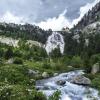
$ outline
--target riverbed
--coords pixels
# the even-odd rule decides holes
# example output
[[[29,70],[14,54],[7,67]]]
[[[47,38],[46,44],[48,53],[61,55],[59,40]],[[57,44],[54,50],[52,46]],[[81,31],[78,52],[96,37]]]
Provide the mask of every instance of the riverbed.
[[[39,80],[36,82],[36,87],[38,90],[39,91],[43,92],[44,96],[45,94],[47,98],[53,94],[54,92],[59,91],[61,92],[60,99],[61,100],[100,100],[100,95],[99,97],[98,92],[97,90],[92,88],[88,86],[86,86],[75,84],[70,82],[70,79],[74,78],[76,76],[80,75],[84,75],[84,72],[81,70],[75,70],[77,71],[73,71],[66,73],[59,74],[58,76],[52,77],[47,79]],[[57,84],[57,82],[60,82],[58,81],[66,82],[63,84]]]

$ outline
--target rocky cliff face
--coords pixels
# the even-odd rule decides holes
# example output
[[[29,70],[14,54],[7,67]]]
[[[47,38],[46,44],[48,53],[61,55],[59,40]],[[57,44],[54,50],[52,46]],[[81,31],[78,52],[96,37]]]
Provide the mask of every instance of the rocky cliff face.
[[[81,20],[82,21],[78,21],[80,22],[73,28],[76,29],[83,29],[84,27],[89,25],[97,21],[100,21],[100,1],[97,5],[96,3],[96,6],[91,9],[93,10],[91,10],[86,14],[84,16]]]
[[[84,16],[80,22],[72,29],[70,30],[70,34],[67,32],[64,33],[65,37],[64,35],[65,41],[65,52],[68,54],[74,55],[76,54],[80,55],[85,54],[91,56],[91,54],[99,53],[100,51],[100,45],[99,47],[100,41],[100,1],[97,5],[96,3],[96,6],[91,9],[93,10],[91,10],[86,14]]]

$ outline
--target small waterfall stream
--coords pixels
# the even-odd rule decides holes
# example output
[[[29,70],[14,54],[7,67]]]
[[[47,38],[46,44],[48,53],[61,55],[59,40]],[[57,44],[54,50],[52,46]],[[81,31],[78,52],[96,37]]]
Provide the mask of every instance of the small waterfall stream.
[[[60,90],[61,92],[61,99],[59,100],[100,100],[100,98],[98,94],[98,91],[90,87],[86,86],[85,86],[74,84],[68,81],[69,79],[75,77],[73,76],[82,75],[84,74],[83,71],[79,70],[70,72],[66,73],[63,73],[57,76],[47,79],[40,80],[36,82],[36,86],[39,90],[40,91],[41,91],[48,97],[54,93],[55,91]],[[63,85],[58,85],[57,82],[58,81],[60,80],[65,81],[67,82]]]
[[[47,41],[46,44],[45,48],[48,54],[51,52],[53,51],[51,50],[55,50],[54,49],[59,47],[60,49],[60,51],[63,55],[64,49],[64,45],[65,45],[63,37],[60,33],[56,32],[53,32],[52,35],[49,36]]]

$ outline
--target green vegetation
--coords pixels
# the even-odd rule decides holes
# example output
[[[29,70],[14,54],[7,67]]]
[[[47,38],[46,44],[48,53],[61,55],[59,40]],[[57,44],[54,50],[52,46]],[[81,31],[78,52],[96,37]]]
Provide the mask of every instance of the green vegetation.
[[[53,95],[49,97],[49,100],[59,100],[60,98],[60,91],[56,91]]]
[[[69,71],[75,69],[73,68],[69,68],[68,65],[70,65],[72,57],[61,56],[59,49],[57,54],[54,54],[57,52],[52,52],[52,55],[48,56],[46,53],[45,49],[37,46],[31,46],[31,47],[24,42],[23,41],[21,42],[20,40],[20,46],[18,47],[12,47],[1,43],[0,46],[1,50],[0,48],[0,99],[3,100],[46,100],[46,97],[41,93],[36,91],[35,88],[35,83],[37,79],[39,79],[43,78],[42,74],[43,72],[47,72],[49,76],[53,76],[54,73],[57,73]],[[57,92],[56,94],[55,92],[54,96],[50,97],[51,99],[49,100],[52,100],[52,98],[55,100],[59,97]],[[37,72],[38,70],[38,74],[35,74],[29,71],[29,70]],[[56,50],[55,50],[53,51],[58,51]]]
[[[41,93],[36,90],[35,89],[35,84],[36,80],[43,78],[44,78],[42,75],[43,72],[47,72],[49,76],[50,77],[54,75],[54,73],[68,72],[69,71],[73,70],[82,69],[86,71],[87,73],[87,77],[88,77],[92,80],[92,84],[91,86],[100,90],[100,74],[98,73],[95,75],[90,74],[93,64],[98,63],[100,62],[100,54],[95,54],[89,57],[90,56],[80,55],[72,55],[66,54],[62,55],[58,49],[53,50],[49,56],[47,54],[44,48],[33,45],[31,46],[26,44],[25,40],[21,41],[20,40],[19,47],[12,47],[5,44],[0,43],[0,99],[3,100],[46,100],[46,97]],[[52,100],[58,100],[60,94],[61,93],[57,92],[48,99]],[[29,71],[29,70],[33,71],[33,73]],[[34,71],[39,73],[34,73]]]
[[[54,75],[54,73],[59,73],[66,72],[74,70],[79,70],[77,69],[85,70],[86,74],[86,77],[90,78],[92,82],[91,86],[94,88],[98,89],[100,92],[100,69],[97,73],[93,74],[91,72],[92,69],[94,64],[98,63],[100,68],[100,24],[97,24],[95,28],[89,28],[85,27],[93,22],[100,21],[100,3],[98,3],[93,9],[93,11],[89,11],[79,23],[74,28],[70,30],[70,32],[63,31],[60,33],[64,36],[65,48],[63,56],[62,54],[61,54],[59,49],[54,49],[48,56],[44,48],[35,45],[31,45],[26,43],[27,40],[33,40],[45,44],[49,35],[52,33],[52,30],[45,31],[36,26],[28,24],[24,25],[18,25],[10,23],[11,24],[1,23],[0,24],[0,36],[11,37],[14,39],[19,39],[19,44],[18,42],[19,47],[15,47],[9,46],[5,44],[0,43],[0,100],[47,100],[47,99],[42,93],[37,91],[35,88],[35,84],[36,80],[45,78],[47,78],[42,76],[44,72],[48,74],[47,77],[50,77]],[[58,100],[60,97],[60,92],[58,91],[48,98],[50,100]]]

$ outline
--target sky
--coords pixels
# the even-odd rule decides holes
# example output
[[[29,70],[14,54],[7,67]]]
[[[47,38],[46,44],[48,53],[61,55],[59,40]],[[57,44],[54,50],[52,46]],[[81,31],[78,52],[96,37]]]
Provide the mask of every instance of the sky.
[[[57,30],[57,31],[62,29],[63,27],[67,27],[72,28],[74,24],[77,24],[80,19],[81,21],[81,19],[87,11],[93,7],[96,3],[100,1],[100,0],[0,0],[0,22],[14,23],[18,24],[22,24],[27,23],[34,24],[42,28],[42,29],[49,30],[47,29]]]

